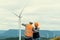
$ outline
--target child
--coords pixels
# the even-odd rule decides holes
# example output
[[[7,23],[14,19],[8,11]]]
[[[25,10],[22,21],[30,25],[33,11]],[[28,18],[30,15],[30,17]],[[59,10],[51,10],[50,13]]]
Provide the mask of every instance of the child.
[[[35,22],[34,24],[35,28],[33,28],[33,39],[36,40],[40,40],[39,30],[38,26],[39,26],[38,22]]]

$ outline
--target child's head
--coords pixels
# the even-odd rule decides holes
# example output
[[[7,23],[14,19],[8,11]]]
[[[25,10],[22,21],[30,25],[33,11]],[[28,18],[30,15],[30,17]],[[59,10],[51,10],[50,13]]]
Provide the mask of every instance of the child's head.
[[[37,29],[39,25],[39,23],[37,22],[35,22],[34,25]]]

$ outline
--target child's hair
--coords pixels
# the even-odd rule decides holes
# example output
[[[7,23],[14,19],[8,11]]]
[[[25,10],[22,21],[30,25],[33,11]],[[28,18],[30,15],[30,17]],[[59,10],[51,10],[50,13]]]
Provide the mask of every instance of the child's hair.
[[[34,25],[37,29],[39,25],[39,23],[37,22],[35,22]]]

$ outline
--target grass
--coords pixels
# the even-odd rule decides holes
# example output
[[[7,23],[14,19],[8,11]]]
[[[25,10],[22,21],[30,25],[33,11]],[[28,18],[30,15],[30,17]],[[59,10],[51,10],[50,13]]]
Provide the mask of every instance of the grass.
[[[2,40],[19,40],[19,37],[13,37],[15,38],[11,38],[1,39]],[[40,40],[51,40],[48,38],[40,37]],[[21,40],[24,40],[24,37],[22,35]]]
[[[50,38],[48,38],[40,37],[40,40],[50,40]],[[21,40],[24,40],[24,37],[22,37]]]

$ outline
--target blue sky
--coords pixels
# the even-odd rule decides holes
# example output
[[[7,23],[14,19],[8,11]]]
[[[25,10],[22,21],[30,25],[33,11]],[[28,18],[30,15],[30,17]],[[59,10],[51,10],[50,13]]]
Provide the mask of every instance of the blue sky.
[[[18,25],[18,18],[13,13],[19,14],[24,6],[26,5],[26,7],[25,7],[22,15],[21,23],[28,23],[28,22],[32,21],[32,22],[38,21],[40,25],[40,28],[41,30],[60,30],[60,0],[0,0],[0,30],[8,30],[8,29],[19,29],[19,25]],[[21,29],[24,29],[24,27],[23,26],[21,26]],[[12,13],[12,12],[14,12]]]

